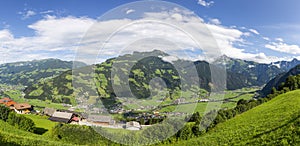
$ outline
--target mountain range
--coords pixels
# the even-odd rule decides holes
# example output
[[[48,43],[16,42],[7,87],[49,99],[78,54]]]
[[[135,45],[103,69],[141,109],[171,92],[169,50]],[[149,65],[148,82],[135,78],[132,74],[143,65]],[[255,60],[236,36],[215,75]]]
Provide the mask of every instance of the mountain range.
[[[288,72],[282,73],[278,75],[267,83],[264,87],[260,92],[261,96],[264,97],[271,93],[272,92],[272,88],[278,89],[281,84],[284,83],[289,76],[294,76],[300,74],[300,65],[298,65],[294,67],[289,70]]]
[[[211,91],[211,67],[226,67],[227,76],[226,81],[226,88],[229,90],[239,89],[244,87],[259,86],[267,85],[262,90],[262,95],[266,95],[270,93],[272,87],[278,87],[280,82],[284,82],[286,77],[290,75],[295,75],[299,73],[297,67],[293,69],[296,65],[300,64],[300,60],[294,59],[291,61],[284,61],[267,64],[260,63],[238,59],[234,59],[226,56],[222,56],[217,59],[211,64],[205,61],[192,61],[177,59],[179,60],[167,61],[164,59],[170,55],[157,49],[151,52],[136,52],[109,59],[101,63],[93,65],[89,65],[79,62],[74,63],[78,66],[73,68],[73,62],[54,59],[37,60],[24,62],[9,63],[0,65],[0,83],[15,85],[20,84],[28,87],[24,90],[25,94],[25,98],[35,98],[43,100],[51,100],[54,102],[61,102],[75,104],[74,96],[83,96],[87,95],[92,96],[98,96],[105,99],[116,96],[116,92],[125,96],[135,96],[139,98],[146,98],[151,94],[150,90],[151,86],[158,88],[162,82],[158,81],[156,84],[150,85],[152,79],[158,77],[162,78],[166,86],[171,92],[180,89],[180,84],[186,82],[190,82],[190,85],[199,83],[199,87],[208,91]],[[179,76],[185,74],[192,69],[189,65],[194,65],[196,69],[199,80],[194,80],[193,77],[187,78],[179,78]],[[120,91],[114,91],[114,87],[117,87]],[[113,88],[111,82],[116,82]],[[112,76],[112,71],[117,73]],[[74,85],[81,88],[73,88]],[[187,83],[184,88],[189,87]],[[124,80],[129,80],[129,82],[124,82]]]
[[[245,87],[258,86],[262,86],[279,74],[286,72],[290,68],[297,64],[298,60],[288,61],[277,63],[265,64],[230,58],[226,56],[223,56],[214,61],[213,65],[205,61],[197,61],[193,62],[185,60],[176,60],[171,62],[165,61],[164,57],[169,56],[167,53],[157,50],[150,52],[135,52],[132,54],[127,54],[114,58],[109,59],[99,64],[87,66],[73,70],[73,72],[69,70],[54,78],[45,81],[41,81],[26,88],[25,91],[25,98],[36,98],[44,100],[48,99],[56,102],[75,103],[74,96],[98,96],[102,99],[112,99],[116,96],[116,92],[124,96],[135,96],[139,98],[146,98],[151,94],[150,90],[151,86],[158,87],[161,82],[159,82],[155,85],[150,85],[150,82],[153,78],[158,77],[162,78],[171,94],[176,90],[180,89],[180,82],[186,82],[183,78],[179,79],[179,74],[184,74],[192,69],[183,64],[191,64],[195,65],[199,79],[199,80],[193,82],[193,77],[185,79],[192,81],[189,83],[192,84],[200,82],[199,87],[208,91],[211,91],[211,77],[210,72],[212,66],[225,66],[227,71],[226,86],[227,90],[233,90]],[[114,74],[112,77],[112,71],[116,72],[120,75]],[[81,88],[72,88],[74,85]],[[174,66],[179,66],[179,68],[174,69]],[[113,89],[118,87],[118,92]],[[136,59],[141,59],[137,63]],[[187,83],[185,86],[190,86]],[[114,87],[112,84],[114,82]]]

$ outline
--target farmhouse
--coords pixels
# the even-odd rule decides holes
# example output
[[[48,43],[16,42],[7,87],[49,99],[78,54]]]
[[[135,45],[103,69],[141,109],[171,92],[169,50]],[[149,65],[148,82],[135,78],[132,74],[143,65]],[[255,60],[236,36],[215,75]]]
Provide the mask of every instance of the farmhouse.
[[[126,125],[125,129],[130,130],[140,130],[141,129],[141,125],[137,122],[135,121],[129,121],[131,122],[127,122]]]
[[[180,99],[176,99],[173,103],[179,105],[177,104],[181,104],[186,100],[184,99],[178,98]]]
[[[18,103],[14,104],[14,109],[16,113],[21,114],[25,114],[30,113],[31,109],[32,111],[32,106],[30,104],[26,103]]]
[[[73,113],[61,112],[55,111],[49,119],[50,120],[52,121],[59,122],[67,123],[71,122],[72,116],[73,118]]]
[[[209,102],[209,99],[201,99],[199,100],[197,101],[199,102]]]
[[[110,116],[98,115],[88,115],[87,121],[94,124],[101,125],[114,125],[115,123],[115,122]]]
[[[12,110],[14,109],[14,104],[15,104],[17,103],[12,100],[13,99],[7,98],[3,98],[1,99],[0,100],[0,104],[2,104],[8,107]]]

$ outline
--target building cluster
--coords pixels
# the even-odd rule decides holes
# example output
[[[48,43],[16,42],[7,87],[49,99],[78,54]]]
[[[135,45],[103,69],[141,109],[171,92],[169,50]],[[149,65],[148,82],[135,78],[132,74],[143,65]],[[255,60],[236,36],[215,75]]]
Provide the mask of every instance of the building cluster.
[[[49,108],[47,107],[40,113],[47,116],[49,116],[49,120],[56,122],[71,124],[85,125],[90,126],[114,127],[123,128],[130,130],[138,130],[142,129],[140,123],[131,121],[132,122],[128,122],[124,125],[119,125],[112,117],[107,115],[91,114],[86,114],[78,113],[73,111],[65,110],[57,110],[53,108]],[[19,114],[25,114],[34,113],[33,106],[27,103],[18,103],[9,98],[4,98],[0,99],[0,104],[4,105],[5,106]]]
[[[140,123],[136,122],[132,123],[133,122],[128,122],[124,125],[117,123],[112,117],[108,115],[94,114],[90,114],[78,113],[71,111],[62,111],[56,110],[52,108],[45,108],[42,114],[49,116],[50,116],[49,120],[56,122],[57,122],[82,125],[91,126],[109,127],[112,128],[124,128],[130,130],[140,130],[141,128]]]
[[[4,105],[14,111],[19,114],[26,114],[30,113],[33,109],[33,106],[27,103],[18,103],[9,98],[5,98],[7,97],[0,99],[0,104]]]

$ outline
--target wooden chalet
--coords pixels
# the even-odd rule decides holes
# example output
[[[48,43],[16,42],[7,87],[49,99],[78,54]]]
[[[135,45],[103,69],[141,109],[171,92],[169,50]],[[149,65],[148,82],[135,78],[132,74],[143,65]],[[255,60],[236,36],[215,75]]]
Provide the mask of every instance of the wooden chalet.
[[[95,124],[102,125],[114,125],[115,123],[115,122],[110,116],[98,115],[88,115],[87,121]]]
[[[63,112],[55,111],[49,119],[50,120],[55,122],[70,123],[72,119],[74,114],[73,113]]]
[[[16,113],[20,114],[24,114],[31,113],[29,112],[33,109],[31,105],[27,103],[17,103],[15,104],[14,105],[14,109]]]
[[[51,116],[56,112],[56,109],[52,108],[50,108],[46,107],[45,109],[44,107],[43,113],[44,115]]]

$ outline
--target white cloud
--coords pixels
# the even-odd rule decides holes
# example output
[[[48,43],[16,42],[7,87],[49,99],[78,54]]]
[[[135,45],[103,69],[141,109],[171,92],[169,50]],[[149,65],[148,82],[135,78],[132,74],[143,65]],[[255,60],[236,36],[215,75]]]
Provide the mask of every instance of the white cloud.
[[[264,40],[269,41],[270,41],[270,38],[268,37],[263,37]]]
[[[214,4],[214,1],[210,1],[208,2],[204,0],[198,0],[198,4],[204,6],[205,7],[209,7]]]
[[[127,11],[126,9],[126,14],[129,14],[135,12],[135,10],[133,9],[128,9]]]
[[[31,10],[28,10],[24,12],[20,12],[18,13],[22,15],[22,19],[27,19],[37,14],[35,13],[37,12],[35,12]]]
[[[13,35],[11,33],[8,29],[3,29],[5,30],[0,30],[0,42],[3,42],[1,43],[9,41],[13,39]]]
[[[285,43],[281,42],[277,43],[278,42],[273,42],[269,44],[264,45],[266,46],[264,47],[280,52],[282,52],[290,54],[300,54],[300,47],[297,45],[289,45]]]
[[[48,58],[58,58],[68,60],[74,59],[75,50],[80,40],[84,35],[85,31],[96,21],[90,18],[80,17],[79,18],[73,17],[57,18],[53,17],[49,17],[38,21],[28,26],[30,28],[35,32],[35,35],[30,37],[25,37],[15,38],[12,33],[8,29],[0,30],[0,53],[4,50],[10,55],[4,56],[8,62]],[[71,53],[74,57],[69,58]]]
[[[249,29],[249,31],[257,35],[261,34],[257,31],[258,30],[253,29]]]
[[[275,38],[276,41],[282,42],[285,41],[281,38]]]
[[[163,59],[161,60],[171,63],[178,60],[179,58],[175,56],[166,56],[161,58]]]
[[[8,29],[10,26],[10,25],[6,23],[8,22],[2,22],[3,27],[4,29]]]
[[[244,36],[248,37],[252,35],[251,34],[250,32],[244,32]]]
[[[41,14],[45,14],[54,13],[54,11],[52,10],[46,10],[48,11],[43,11],[39,13]]]
[[[215,18],[213,19],[208,20],[211,21],[209,22],[216,25],[220,25],[221,23],[222,22],[218,19]]]
[[[69,46],[74,45],[73,43],[77,41],[77,43],[91,25],[96,21],[94,20],[89,18],[83,17],[78,18],[69,16],[69,17],[60,18],[52,17],[48,17],[28,26],[30,28],[34,30],[36,34],[35,38],[39,39],[34,41],[40,43],[45,43],[46,47],[49,46],[48,49],[55,49],[57,47],[54,46]]]
[[[220,55],[225,54],[230,57],[257,61],[260,62],[270,61],[272,57],[267,56],[262,53],[251,54],[242,49],[233,46],[238,43],[242,44],[245,43],[241,37],[246,35],[247,33],[234,28],[222,26],[216,18],[215,23],[203,23],[203,19],[199,19],[191,12],[176,9],[169,11],[146,13],[140,20],[124,19],[114,19],[102,21],[98,21],[94,19],[86,17],[58,17],[47,15],[42,19],[28,26],[31,29],[35,32],[35,36],[27,37],[15,38],[9,30],[0,30],[0,41],[1,45],[0,52],[6,50],[10,54],[6,60],[10,61],[27,60],[47,58],[51,57],[70,60],[74,57],[75,53],[81,53],[79,60],[94,64],[98,53],[100,58],[97,59],[101,61],[106,59],[123,53],[135,51],[149,51],[156,48],[164,48],[164,51],[179,53],[177,56],[190,59],[204,59],[203,54],[195,57],[184,54],[178,51],[189,48],[190,51],[197,51],[200,47],[205,55],[215,54]],[[17,59],[13,56],[20,56]],[[190,37],[195,35],[197,38]],[[80,49],[76,51],[79,46]]]

